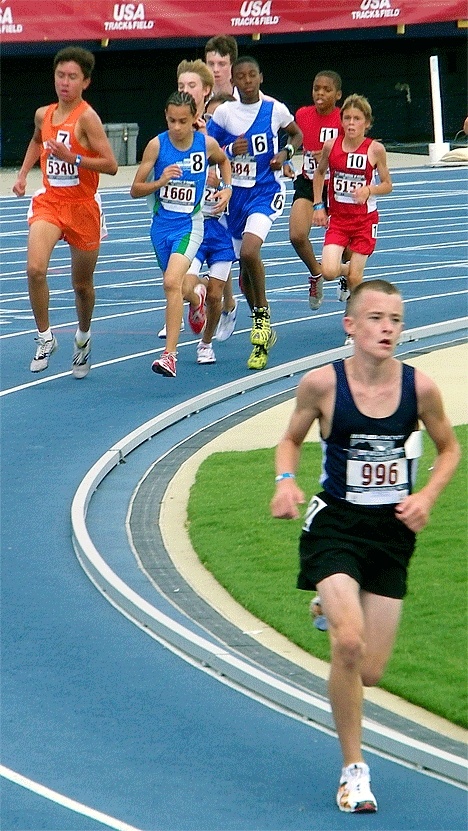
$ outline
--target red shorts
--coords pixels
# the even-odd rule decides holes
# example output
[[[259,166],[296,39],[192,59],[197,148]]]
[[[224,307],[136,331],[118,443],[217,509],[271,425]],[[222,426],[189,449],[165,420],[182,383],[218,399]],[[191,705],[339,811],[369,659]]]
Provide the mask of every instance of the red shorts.
[[[331,215],[329,221],[324,240],[324,245],[337,245],[344,248],[348,247],[353,252],[363,255],[369,256],[374,252],[377,238],[378,218],[378,214],[376,210],[368,214],[360,216],[350,220],[345,219]]]
[[[98,250],[101,241],[107,234],[99,193],[94,198],[84,201],[74,202],[57,199],[49,191],[41,190],[32,196],[28,214],[28,221],[29,225],[39,220],[48,222],[58,227],[61,231],[61,237],[70,245],[84,251]]]

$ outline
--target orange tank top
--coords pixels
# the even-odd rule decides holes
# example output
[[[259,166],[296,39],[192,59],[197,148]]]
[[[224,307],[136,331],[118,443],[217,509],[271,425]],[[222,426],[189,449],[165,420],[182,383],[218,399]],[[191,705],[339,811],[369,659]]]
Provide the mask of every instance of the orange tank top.
[[[75,127],[79,118],[89,105],[86,101],[82,101],[59,125],[53,125],[52,119],[58,105],[53,103],[48,107],[45,113],[41,131],[42,141],[42,150],[40,160],[43,177],[43,185],[49,192],[53,189],[54,196],[68,201],[80,201],[93,198],[97,190],[99,182],[99,174],[59,159],[50,154],[46,147],[47,142],[52,139],[64,143],[73,153],[93,158],[97,155],[81,145],[75,136]]]

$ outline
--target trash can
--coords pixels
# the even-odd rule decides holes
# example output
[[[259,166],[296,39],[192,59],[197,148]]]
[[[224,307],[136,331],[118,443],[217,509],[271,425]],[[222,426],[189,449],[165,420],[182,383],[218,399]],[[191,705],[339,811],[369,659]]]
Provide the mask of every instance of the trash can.
[[[104,124],[104,129],[108,137],[116,159],[119,166],[136,165],[136,159],[137,138],[140,126],[136,123],[118,123],[116,124]]]

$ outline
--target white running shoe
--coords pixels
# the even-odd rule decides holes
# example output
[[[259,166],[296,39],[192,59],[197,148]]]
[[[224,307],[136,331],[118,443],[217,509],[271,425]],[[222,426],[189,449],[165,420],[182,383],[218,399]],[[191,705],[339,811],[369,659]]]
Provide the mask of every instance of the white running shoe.
[[[197,364],[212,364],[216,362],[216,357],[211,343],[206,345],[203,341],[200,341],[197,347]]]
[[[377,802],[370,788],[370,776],[369,767],[364,763],[356,763],[343,768],[338,790],[336,798],[337,804],[341,811],[348,812],[377,812]]]
[[[75,336],[74,345],[74,352],[72,362],[72,373],[75,378],[80,379],[86,377],[91,367],[90,361],[91,345],[91,339],[90,336],[83,346],[78,345]]]
[[[309,278],[309,305],[311,309],[315,311],[322,305],[324,297],[323,294],[323,278],[321,274],[316,276],[310,275]]]
[[[337,297],[340,302],[346,302],[350,296],[350,289],[349,291],[346,278],[342,276],[339,280],[337,291]]]
[[[35,339],[38,344],[35,355],[30,364],[30,371],[36,373],[45,370],[48,366],[50,356],[58,349],[58,342],[53,334],[51,339],[45,341],[40,335]]]
[[[234,309],[229,312],[222,311],[218,324],[215,335],[216,340],[222,342],[227,340],[233,333],[235,328],[238,308],[238,301],[235,297],[234,301],[235,303]]]
[[[166,325],[164,324],[162,328],[158,333],[158,338],[162,339],[166,339]],[[184,320],[182,319],[180,330],[180,332],[183,332],[185,328]]]

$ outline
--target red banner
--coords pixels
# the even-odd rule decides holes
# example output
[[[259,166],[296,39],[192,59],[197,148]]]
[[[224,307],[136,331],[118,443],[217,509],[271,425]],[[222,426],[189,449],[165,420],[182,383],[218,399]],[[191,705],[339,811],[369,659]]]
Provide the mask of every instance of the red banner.
[[[141,2],[114,2],[110,0],[55,0],[50,4],[42,0],[0,0],[0,35],[3,43],[50,41],[65,41],[74,42],[88,40],[149,38],[209,37],[217,33],[240,35],[290,33],[456,21],[466,16],[466,3],[462,0],[339,0],[322,3],[312,0],[224,0],[219,5],[210,0],[145,0]]]

